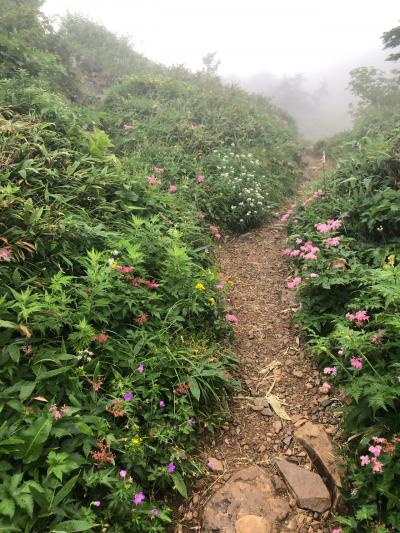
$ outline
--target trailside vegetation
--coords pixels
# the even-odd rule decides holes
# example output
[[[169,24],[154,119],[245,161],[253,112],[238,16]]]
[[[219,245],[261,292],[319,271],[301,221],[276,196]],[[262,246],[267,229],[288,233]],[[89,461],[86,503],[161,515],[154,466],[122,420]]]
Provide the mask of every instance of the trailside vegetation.
[[[342,460],[346,467],[346,481],[343,494],[348,515],[336,517],[341,527],[333,531],[386,533],[400,530],[400,462],[400,359],[400,264],[399,260],[400,248],[400,87],[397,73],[388,78],[368,69],[359,69],[353,74],[352,89],[362,98],[355,112],[356,118],[354,131],[347,134],[347,144],[336,144],[337,167],[323,177],[319,188],[306,201],[293,207],[283,218],[288,221],[289,241],[284,253],[294,259],[295,276],[288,286],[297,290],[302,305],[295,318],[308,334],[311,348],[319,362],[325,379],[320,392],[331,396],[343,415],[342,429],[343,433]]]
[[[135,53],[128,40],[78,16],[69,16],[55,29],[40,11],[40,0],[1,0],[0,35],[0,346],[0,529],[9,532],[77,531],[164,532],[171,521],[171,499],[186,496],[188,483],[205,470],[193,457],[197,434],[214,430],[224,418],[226,398],[238,385],[235,375],[236,362],[228,346],[236,317],[226,296],[232,282],[218,274],[213,250],[225,231],[243,231],[262,222],[295,187],[300,174],[296,132],[291,119],[265,99],[222,84],[209,68],[195,75],[179,67],[166,69]]]

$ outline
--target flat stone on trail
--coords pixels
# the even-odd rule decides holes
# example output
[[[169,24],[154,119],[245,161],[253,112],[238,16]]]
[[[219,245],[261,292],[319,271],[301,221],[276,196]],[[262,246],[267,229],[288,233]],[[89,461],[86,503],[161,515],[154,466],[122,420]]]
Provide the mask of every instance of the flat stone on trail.
[[[235,524],[235,529],[236,533],[270,533],[271,528],[264,518],[254,515],[245,515],[238,519]]]
[[[217,490],[204,508],[202,533],[237,533],[237,520],[247,515],[253,515],[263,519],[267,525],[265,531],[270,532],[274,523],[282,521],[286,518],[290,510],[288,503],[284,500],[274,496],[274,490],[272,482],[267,473],[259,467],[251,466],[235,473],[224,486]]]
[[[327,488],[319,475],[297,466],[285,460],[279,460],[276,464],[296,498],[298,506],[303,509],[307,509],[321,513],[325,511],[331,507],[331,498]]]
[[[209,457],[207,460],[207,465],[211,471],[218,473],[222,473],[224,470],[223,462],[213,457]]]
[[[275,432],[276,433],[278,434],[282,429],[282,422],[279,420],[272,422],[272,425]]]
[[[333,445],[325,429],[321,426],[309,421],[297,428],[294,433],[295,438],[304,448],[307,452],[311,460],[318,471],[327,481],[328,486],[334,499],[336,499],[337,495],[336,487],[341,487],[341,479],[339,471],[336,465],[336,459]]]

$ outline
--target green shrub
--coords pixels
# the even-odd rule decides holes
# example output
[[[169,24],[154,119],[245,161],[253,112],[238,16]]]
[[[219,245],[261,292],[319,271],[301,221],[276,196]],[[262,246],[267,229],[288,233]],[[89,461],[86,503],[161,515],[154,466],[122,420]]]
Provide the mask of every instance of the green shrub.
[[[400,528],[398,483],[400,472],[398,464],[400,424],[398,414],[400,403],[399,351],[400,315],[400,268],[398,259],[400,250],[399,141],[398,135],[389,140],[381,135],[354,142],[354,149],[338,162],[337,167],[322,183],[322,190],[315,193],[301,205],[289,212],[289,245],[285,253],[293,258],[296,268],[296,278],[289,286],[297,286],[302,305],[296,319],[309,333],[312,350],[320,363],[326,380],[320,391],[332,395],[339,404],[343,417],[342,426],[346,442],[342,450],[347,467],[347,479],[344,495],[349,511],[349,517],[337,517],[344,531],[396,531]]]

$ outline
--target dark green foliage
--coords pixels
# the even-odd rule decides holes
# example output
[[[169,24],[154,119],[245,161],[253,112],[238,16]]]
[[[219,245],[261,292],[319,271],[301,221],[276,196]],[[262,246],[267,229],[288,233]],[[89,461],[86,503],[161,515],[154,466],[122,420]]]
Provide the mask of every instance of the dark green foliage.
[[[385,132],[385,136],[363,138],[348,146],[344,157],[338,161],[336,169],[325,177],[322,183],[322,195],[309,199],[303,207],[299,206],[292,215],[290,225],[290,242],[296,249],[296,238],[311,242],[320,249],[316,260],[300,258],[295,260],[302,281],[299,290],[302,307],[295,318],[308,332],[312,349],[322,368],[336,367],[336,374],[324,377],[331,387],[330,393],[338,402],[343,415],[343,430],[346,443],[341,450],[348,469],[344,496],[349,509],[350,518],[338,517],[344,531],[397,531],[399,527],[399,444],[400,420],[398,416],[400,405],[400,341],[400,268],[399,264],[400,244],[400,171],[399,132]],[[341,227],[321,234],[315,225],[332,219],[340,221]],[[350,317],[358,312],[367,313],[368,318],[361,321]],[[381,453],[375,458],[369,447],[381,445]],[[366,456],[369,463],[361,467],[360,456]],[[341,238],[335,245],[328,244],[334,236]]]
[[[388,31],[383,34],[382,38],[384,45],[384,49],[389,49],[398,48],[400,45],[400,26],[397,26]],[[400,55],[399,51],[389,55],[388,60],[393,61],[397,61],[400,59]]]

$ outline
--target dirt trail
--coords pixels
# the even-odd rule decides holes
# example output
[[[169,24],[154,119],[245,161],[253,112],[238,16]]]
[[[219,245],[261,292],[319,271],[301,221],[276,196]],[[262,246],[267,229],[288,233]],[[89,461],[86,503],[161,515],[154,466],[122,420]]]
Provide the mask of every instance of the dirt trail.
[[[221,433],[212,441],[206,444],[201,452],[201,458],[206,464],[209,456],[221,460],[224,472],[212,472],[197,483],[191,500],[185,507],[184,518],[177,531],[201,531],[200,521],[202,509],[214,492],[228,480],[233,472],[250,465],[259,465],[272,476],[276,475],[275,458],[283,457],[310,470],[312,465],[302,447],[297,445],[292,435],[294,427],[292,421],[283,420],[267,408],[260,410],[253,399],[263,397],[270,389],[280,399],[290,418],[300,414],[317,423],[323,425],[330,435],[335,435],[337,419],[331,404],[320,392],[321,378],[304,346],[304,342],[292,322],[292,315],[298,305],[292,291],[287,290],[287,282],[291,278],[289,261],[281,254],[286,241],[285,226],[278,219],[256,230],[229,241],[222,246],[219,256],[221,272],[234,282],[231,297],[231,306],[240,321],[235,326],[236,350],[241,361],[240,376],[244,389],[231,401],[230,408],[232,417]],[[307,511],[295,510],[305,517],[291,529],[290,524],[282,525],[280,531],[314,531],[325,532],[329,529],[324,525],[329,516],[329,511],[323,515]],[[304,158],[307,165],[306,174],[310,180],[323,172],[323,162],[307,154]]]

